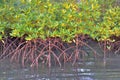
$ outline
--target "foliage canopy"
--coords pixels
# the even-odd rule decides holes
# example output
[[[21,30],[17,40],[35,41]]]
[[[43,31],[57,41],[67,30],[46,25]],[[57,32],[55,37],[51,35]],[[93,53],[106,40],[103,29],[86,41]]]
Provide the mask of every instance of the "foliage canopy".
[[[114,35],[115,36],[120,36],[120,8],[119,6],[115,6],[113,7],[112,5],[105,7],[103,5],[101,0],[80,0],[80,2],[73,1],[66,1],[58,3],[59,2],[52,2],[48,0],[23,0],[15,1],[17,0],[9,2],[2,2],[2,4],[0,6],[0,38],[1,40],[4,38],[9,36],[14,37],[22,37],[24,36],[26,40],[30,40],[34,39],[39,38],[45,39],[49,37],[60,37],[63,41],[70,42],[71,42],[76,35],[82,34],[86,34],[95,39],[99,41],[104,40],[110,40],[110,37]],[[103,10],[104,8],[104,12]]]

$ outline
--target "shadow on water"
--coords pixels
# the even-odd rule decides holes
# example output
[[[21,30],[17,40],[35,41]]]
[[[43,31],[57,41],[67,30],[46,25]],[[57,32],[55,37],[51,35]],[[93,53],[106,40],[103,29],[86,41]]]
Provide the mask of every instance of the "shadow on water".
[[[87,59],[84,61],[80,61],[75,64],[75,66],[73,66],[69,63],[67,63],[62,67],[61,68],[58,66],[54,66],[48,69],[48,67],[42,66],[40,66],[38,70],[34,69],[26,68],[20,68],[20,65],[13,63],[12,64],[8,61],[0,62],[0,80],[120,80],[120,66],[119,64],[120,60],[120,56],[113,56],[109,58],[106,58],[106,62],[105,64],[103,59],[97,59],[97,60],[92,58],[88,59]]]

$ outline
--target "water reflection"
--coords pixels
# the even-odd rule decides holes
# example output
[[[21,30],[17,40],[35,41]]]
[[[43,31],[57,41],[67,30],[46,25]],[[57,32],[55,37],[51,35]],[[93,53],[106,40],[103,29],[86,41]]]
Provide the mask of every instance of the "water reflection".
[[[39,66],[41,67],[37,70],[29,68],[22,68],[17,64],[13,64],[9,63],[9,61],[0,62],[0,80],[120,80],[120,66],[119,64],[120,60],[120,56],[116,56],[118,57],[107,58],[105,61],[106,61],[106,64],[104,64],[104,61],[103,59],[96,59],[98,60],[90,59],[86,60],[83,62],[79,61],[81,62],[76,63],[75,67],[74,65],[73,67],[72,65],[68,63],[64,65],[64,66],[60,68],[61,67],[53,66],[52,68],[48,69],[48,68],[44,66]]]

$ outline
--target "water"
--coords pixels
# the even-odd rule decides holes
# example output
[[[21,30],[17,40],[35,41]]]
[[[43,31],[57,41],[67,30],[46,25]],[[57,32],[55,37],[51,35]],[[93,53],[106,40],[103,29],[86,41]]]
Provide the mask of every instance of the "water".
[[[111,57],[105,59],[107,60],[100,59],[102,58],[98,59],[90,58],[83,61],[77,62],[73,67],[70,63],[66,63],[63,67],[60,68],[59,66],[54,66],[51,68],[46,67],[41,65],[39,69],[33,69],[32,67],[32,69],[28,67],[26,68],[21,68],[20,65],[13,63],[9,63],[9,61],[0,62],[0,80],[120,80],[120,56],[113,56]]]

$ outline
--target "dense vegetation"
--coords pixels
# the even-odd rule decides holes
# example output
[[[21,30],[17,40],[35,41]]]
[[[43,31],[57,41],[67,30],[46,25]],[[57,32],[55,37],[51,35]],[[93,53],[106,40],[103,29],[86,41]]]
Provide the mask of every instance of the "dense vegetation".
[[[36,42],[40,42],[39,47],[42,46],[43,49],[36,48],[38,49],[40,53],[37,57],[32,55],[35,58],[31,58],[32,64],[37,64],[36,60],[39,60],[42,55],[52,53],[53,55],[60,65],[60,61],[61,53],[58,58],[58,56],[52,52],[52,48],[55,47],[60,51],[65,58],[65,61],[69,57],[64,53],[68,50],[64,49],[60,49],[62,48],[58,46],[60,46],[64,47],[63,42],[71,43],[73,42],[77,45],[76,47],[76,52],[80,52],[77,50],[77,46],[81,43],[89,47],[82,39],[78,39],[80,34],[84,36],[87,35],[91,38],[98,41],[99,42],[116,42],[116,39],[113,38],[113,36],[118,38],[120,35],[120,9],[119,5],[115,3],[118,0],[111,0],[110,2],[107,0],[80,0],[80,2],[75,1],[73,0],[69,0],[58,2],[46,0],[20,0],[18,1],[14,0],[6,1],[8,0],[4,1],[6,2],[2,1],[0,5],[0,37],[1,43],[5,44],[5,46],[6,50],[3,49],[3,53],[1,58],[6,55],[8,56],[13,55],[12,58],[13,59],[17,53],[17,52],[21,54],[28,56],[29,54],[27,55],[24,53],[22,51],[31,53],[36,54],[36,49],[32,47],[33,52],[31,51],[29,52],[29,48],[31,48],[31,47],[27,48],[24,46],[31,46],[39,44]],[[50,60],[51,62],[50,55],[48,55],[46,60],[48,61],[50,67]],[[25,56],[22,60],[24,65],[24,61],[27,61]],[[108,48],[109,47],[110,49],[110,46],[104,45]],[[60,44],[59,45],[55,43],[55,41]],[[74,56],[78,56],[78,53],[74,54],[76,55]],[[44,46],[46,45],[47,42],[49,46]],[[12,52],[8,55],[7,52]],[[77,58],[77,57],[75,57],[75,62]],[[50,45],[49,43],[53,42]],[[17,40],[15,39],[13,38],[17,38]],[[48,52],[44,52],[47,51],[48,48]],[[71,58],[72,54],[71,56],[69,58]]]

